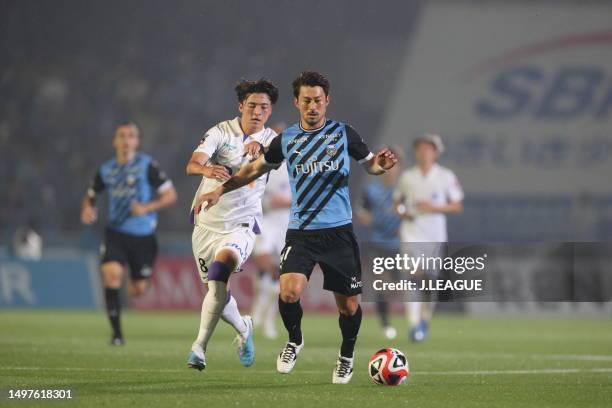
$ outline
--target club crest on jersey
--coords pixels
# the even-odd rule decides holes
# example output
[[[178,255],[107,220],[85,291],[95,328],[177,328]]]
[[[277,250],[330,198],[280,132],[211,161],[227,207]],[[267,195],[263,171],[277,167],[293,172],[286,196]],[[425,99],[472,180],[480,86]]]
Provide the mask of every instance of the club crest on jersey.
[[[132,186],[135,184],[136,180],[136,176],[133,174],[128,174],[126,178],[126,181],[127,185]]]
[[[325,151],[328,156],[332,157],[336,154],[337,150],[338,150],[334,144],[331,144],[327,146]]]

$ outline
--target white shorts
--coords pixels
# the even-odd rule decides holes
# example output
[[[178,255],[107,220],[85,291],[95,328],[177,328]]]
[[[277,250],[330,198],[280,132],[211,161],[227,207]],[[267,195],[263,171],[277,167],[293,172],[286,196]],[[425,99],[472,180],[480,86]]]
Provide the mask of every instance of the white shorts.
[[[217,254],[224,249],[228,249],[234,252],[238,258],[239,262],[234,272],[239,272],[243,263],[248,259],[253,249],[255,238],[253,231],[247,228],[241,229],[228,233],[219,233],[211,231],[203,226],[195,225],[192,236],[192,247],[197,268],[201,278],[204,283],[208,282],[207,275],[208,269],[213,262]]]
[[[261,221],[261,227],[262,233],[259,237],[255,246],[254,255],[271,254],[279,257],[285,245],[285,239],[287,231],[288,219],[286,223],[283,219],[272,217],[265,215]]]

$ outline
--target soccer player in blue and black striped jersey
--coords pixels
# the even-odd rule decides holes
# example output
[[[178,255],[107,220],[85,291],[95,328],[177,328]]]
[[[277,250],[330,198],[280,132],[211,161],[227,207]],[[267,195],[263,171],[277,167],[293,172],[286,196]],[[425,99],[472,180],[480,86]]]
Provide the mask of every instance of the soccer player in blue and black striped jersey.
[[[342,335],[342,343],[332,378],[333,383],[343,384],[349,382],[353,373],[353,354],[362,315],[358,300],[362,289],[359,249],[352,229],[352,212],[349,198],[348,183],[351,157],[360,163],[371,174],[380,175],[395,165],[397,159],[390,149],[382,149],[374,156],[354,129],[347,124],[326,118],[326,109],[329,103],[329,81],[318,72],[303,72],[293,83],[294,104],[300,113],[300,121],[284,131],[273,140],[265,154],[255,161],[241,168],[236,175],[212,192],[200,196],[196,204],[197,210],[215,205],[221,195],[245,185],[273,168],[278,168],[283,161],[287,161],[292,194],[292,206],[285,246],[281,255],[279,311],[290,338],[276,360],[279,373],[290,373],[304,344],[301,328],[302,310],[299,298],[317,262],[325,275],[323,288],[334,293],[339,312],[339,324]]]
[[[95,204],[96,197],[106,189],[109,199],[108,215],[104,241],[101,250],[101,270],[105,293],[106,310],[112,330],[111,345],[120,345],[124,344],[120,321],[120,298],[119,294],[125,265],[129,266],[130,278],[129,293],[136,296],[144,293],[148,286],[157,252],[155,233],[157,222],[157,211],[174,203],[178,197],[171,181],[151,157],[138,151],[139,141],[139,128],[130,122],[119,125],[113,137],[113,146],[116,153],[115,158],[108,160],[100,166],[82,202],[81,219],[84,224],[91,225],[97,220],[98,214]]]

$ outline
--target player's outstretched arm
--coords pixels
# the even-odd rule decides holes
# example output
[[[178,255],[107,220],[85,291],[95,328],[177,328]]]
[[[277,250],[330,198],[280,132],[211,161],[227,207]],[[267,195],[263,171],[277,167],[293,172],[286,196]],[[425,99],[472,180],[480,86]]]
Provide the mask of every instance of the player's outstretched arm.
[[[241,167],[239,171],[226,182],[211,192],[202,195],[196,200],[195,210],[198,214],[203,208],[204,210],[213,206],[217,203],[221,195],[237,189],[246,185],[274,168],[264,160],[264,156],[260,156],[259,158]]]
[[[219,188],[222,194],[235,190],[247,184],[273,169],[275,167],[266,163],[264,156],[260,156],[255,160],[241,167],[239,171]]]
[[[375,155],[369,160],[364,162],[363,165],[366,171],[370,174],[374,175],[378,175],[382,174],[387,170],[393,167],[397,163],[397,159],[393,151],[388,148],[383,148]]]

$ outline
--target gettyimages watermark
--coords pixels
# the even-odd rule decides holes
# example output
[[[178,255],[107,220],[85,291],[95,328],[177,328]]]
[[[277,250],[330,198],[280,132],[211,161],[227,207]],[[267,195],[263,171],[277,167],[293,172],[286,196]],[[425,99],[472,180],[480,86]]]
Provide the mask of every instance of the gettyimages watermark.
[[[606,302],[612,300],[612,243],[403,243],[395,247],[387,243],[367,242],[361,244],[362,281],[351,283],[363,287],[363,301],[416,301],[433,298],[445,302],[479,301],[596,302]]]

